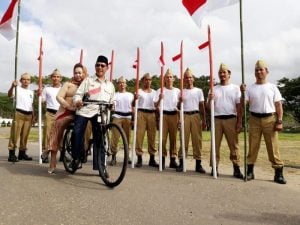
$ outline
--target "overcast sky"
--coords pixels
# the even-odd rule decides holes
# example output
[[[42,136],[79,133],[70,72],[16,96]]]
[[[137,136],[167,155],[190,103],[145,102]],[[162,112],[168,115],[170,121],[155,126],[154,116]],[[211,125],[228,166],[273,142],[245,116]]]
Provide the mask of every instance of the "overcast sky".
[[[122,75],[129,79],[135,78],[136,73],[132,66],[136,57],[136,49],[140,46],[141,56],[141,75],[146,72],[153,74],[160,74],[160,66],[158,62],[160,52],[160,42],[164,41],[166,68],[171,68],[175,74],[179,74],[179,62],[172,62],[171,58],[179,53],[181,39],[184,44],[184,67],[190,67],[196,76],[209,75],[208,50],[199,51],[197,46],[207,40],[207,24],[211,26],[214,71],[215,75],[221,62],[226,63],[232,70],[232,82],[240,84],[242,80],[241,69],[239,4],[214,11],[204,18],[201,29],[195,24],[179,0],[85,0],[22,0],[19,41],[18,76],[25,71],[34,74],[38,74],[38,67],[39,41],[43,36],[44,48],[44,55],[43,74],[48,75],[57,67],[63,75],[71,76],[73,65],[79,61],[80,49],[84,50],[83,63],[87,66],[89,74],[93,74],[95,61],[98,55],[102,54],[111,57],[111,51],[115,50],[115,58],[114,79]],[[300,2],[296,0],[243,0],[244,51],[245,73],[245,83],[254,83],[254,65],[257,59],[264,59],[269,66],[269,81],[275,82],[283,77],[294,78],[299,76],[298,67],[300,60]],[[14,67],[15,39],[10,42],[0,35],[0,74],[1,78],[0,87],[0,92],[6,92],[14,78]],[[0,18],[9,4],[10,0],[0,0]]]

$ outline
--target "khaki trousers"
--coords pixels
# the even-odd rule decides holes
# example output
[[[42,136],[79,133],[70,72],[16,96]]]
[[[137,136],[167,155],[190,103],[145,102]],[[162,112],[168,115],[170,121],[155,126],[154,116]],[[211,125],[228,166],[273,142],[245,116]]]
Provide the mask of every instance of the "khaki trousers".
[[[162,141],[162,153],[165,158],[168,154],[167,153],[166,143],[167,145],[167,137],[169,134],[169,143],[170,147],[169,149],[170,153],[170,157],[177,157],[176,141],[177,131],[178,115],[168,115],[164,114],[163,117],[163,122]]]
[[[113,118],[113,123],[119,125],[124,130],[128,145],[129,146],[130,137],[131,125],[131,119],[125,118]],[[113,128],[112,135],[112,151],[113,153],[117,153],[118,149],[118,144],[120,136],[120,133],[114,129]]]
[[[264,136],[264,138],[268,154],[269,161],[271,162],[273,168],[281,168],[284,164],[282,160],[281,162],[278,143],[278,132],[273,130],[275,126],[276,120],[276,116],[274,115],[268,117],[262,118],[258,118],[250,115],[249,124],[249,152],[247,158],[248,164],[255,164],[258,154],[260,147],[261,141],[261,137]]]
[[[16,112],[15,115],[15,122],[12,124],[10,137],[8,147],[9,150],[15,150],[17,147],[18,140],[20,139],[20,143],[19,148],[20,151],[26,151],[27,149],[27,142],[30,131],[32,124],[32,115],[28,115],[18,112]],[[15,130],[15,132],[13,135],[13,131]],[[14,139],[13,141],[13,137],[14,135]]]
[[[184,130],[185,146],[185,150],[186,156],[188,155],[189,139],[191,135],[192,142],[193,154],[193,158],[197,160],[201,160],[202,142],[202,121],[199,113],[196,114],[188,115],[189,114],[184,114]],[[182,147],[180,147],[179,152],[179,158],[182,158]]]
[[[92,139],[92,126],[91,121],[88,121],[85,132],[84,141],[84,147],[85,151],[87,151],[89,146],[90,139]]]
[[[147,132],[148,151],[150,155],[154,155],[156,153],[155,144],[156,126],[156,122],[155,113],[142,112],[140,110],[137,114],[137,131],[135,131],[137,136],[136,139],[136,154],[140,157],[143,153],[143,142],[145,134],[146,130]]]
[[[47,148],[50,137],[52,125],[54,124],[55,120],[55,113],[47,112],[46,111],[45,116],[43,131],[43,141],[42,145],[43,153],[44,151],[47,155],[48,151]]]
[[[215,140],[216,160],[217,166],[218,166],[220,159],[220,148],[223,136],[224,134],[230,151],[230,160],[232,161],[233,165],[235,165],[239,166],[240,160],[240,156],[238,140],[238,134],[236,130],[236,126],[237,120],[236,118],[225,119],[221,119],[215,118]],[[212,161],[210,161],[210,166],[212,166]],[[212,160],[212,155],[210,156],[211,160]]]

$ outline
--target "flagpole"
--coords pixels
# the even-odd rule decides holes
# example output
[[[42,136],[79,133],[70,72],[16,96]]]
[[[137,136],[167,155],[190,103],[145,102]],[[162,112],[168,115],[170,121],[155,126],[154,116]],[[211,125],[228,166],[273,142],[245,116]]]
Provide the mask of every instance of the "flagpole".
[[[19,0],[18,3],[17,23],[16,37],[15,52],[15,65],[14,78],[15,82],[17,80],[18,66],[17,68],[18,62],[18,50],[19,32],[19,25],[21,4],[21,0]],[[13,118],[12,131],[13,149],[15,152],[16,148],[16,137],[15,133],[16,125],[16,116],[15,118],[16,110],[17,92],[17,87],[15,87],[14,92],[15,92],[15,96],[13,102],[13,108],[14,114]]]
[[[134,168],[135,159],[135,155],[136,143],[136,138],[137,124],[137,120],[138,104],[138,100],[139,82],[139,76],[140,58],[140,53],[139,48],[137,48],[137,52],[136,69],[136,88],[135,93],[136,97],[135,101],[134,118],[134,130],[132,150],[132,163],[131,167]]]
[[[160,107],[159,128],[159,171],[162,171],[162,143],[163,121],[163,103],[164,99],[163,95],[164,83],[164,66],[161,62],[161,68],[160,81],[160,85],[161,91],[160,89],[160,94],[162,97],[160,103]],[[164,60],[164,51],[163,42],[161,42],[161,52],[160,59]]]
[[[211,139],[212,157],[213,176],[216,180],[217,179],[216,160],[215,140],[215,129],[214,110],[214,98],[213,100],[212,98],[210,107],[211,117]],[[212,95],[214,93],[213,88],[214,90],[214,85],[213,66],[212,54],[211,37],[210,26],[208,26],[208,39],[209,55],[210,73],[210,91]]]
[[[113,73],[114,59],[114,50],[112,50],[111,58],[110,73],[110,81],[112,81]]]
[[[247,111],[246,110],[246,103],[244,99],[245,95],[245,91],[242,91],[242,95],[243,103],[240,104],[243,104],[243,115],[244,138],[244,178],[245,183],[247,180],[247,130],[246,115]],[[240,0],[240,29],[241,47],[241,64],[242,80],[242,84],[246,83],[245,82],[244,77],[244,55],[243,36],[243,23],[242,4],[242,0]]]
[[[41,36],[40,43],[39,60],[39,76],[38,93],[38,121],[39,127],[38,125],[39,141],[39,156],[43,155],[42,154],[42,124],[41,126],[42,122],[42,72],[43,54],[43,40]],[[42,159],[43,158],[39,157],[39,164],[42,164]]]
[[[180,60],[180,92],[181,90],[180,95],[181,99],[180,108],[180,121],[181,127],[180,131],[181,137],[181,148],[182,152],[183,168],[183,172],[186,172],[186,157],[185,146],[184,129],[184,119],[183,102],[183,41],[181,41],[180,52],[181,57]]]
[[[80,62],[79,60],[80,64],[83,64],[83,49],[81,49],[80,54]]]

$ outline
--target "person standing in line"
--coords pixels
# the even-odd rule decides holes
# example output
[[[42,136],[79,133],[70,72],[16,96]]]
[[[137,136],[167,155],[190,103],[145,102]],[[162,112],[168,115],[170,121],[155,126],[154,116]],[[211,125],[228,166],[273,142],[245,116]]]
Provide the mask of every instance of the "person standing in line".
[[[284,164],[280,157],[278,141],[278,132],[283,130],[282,120],[283,116],[282,97],[280,92],[277,86],[267,81],[267,77],[269,73],[268,67],[264,61],[258,60],[255,65],[255,74],[256,82],[247,88],[243,84],[241,88],[243,92],[246,89],[245,98],[246,104],[249,104],[250,117],[249,118],[249,150],[247,158],[247,179],[251,180],[255,178],[254,171],[254,165],[257,159],[258,153],[260,148],[261,138],[263,135],[268,153],[269,160],[275,170],[274,182],[281,184],[285,184],[287,183],[283,175],[283,170]]]
[[[34,92],[28,88],[31,82],[31,77],[29,73],[25,73],[21,75],[20,81],[21,85],[19,87],[17,80],[13,81],[9,90],[8,91],[8,97],[14,97],[14,88],[17,88],[16,105],[15,120],[12,125],[11,130],[10,137],[8,145],[9,154],[8,159],[9,162],[17,162],[20,160],[32,160],[32,157],[30,157],[26,154],[27,148],[27,142],[31,127],[33,122],[34,116],[34,110],[33,106]],[[17,147],[17,143],[20,138],[19,153],[17,158],[14,151]]]
[[[88,121],[91,121],[92,126],[93,140],[93,145],[95,149],[102,146],[98,146],[100,135],[98,135],[100,127],[98,123],[98,112],[99,106],[90,104],[88,105],[83,105],[84,97],[90,100],[103,101],[110,103],[114,103],[115,99],[115,90],[114,85],[110,81],[106,79],[105,75],[108,69],[108,60],[106,56],[100,55],[97,59],[95,65],[95,75],[87,77],[81,84],[73,97],[73,102],[77,109],[76,112],[74,123],[72,150],[73,161],[72,161],[70,166],[74,168],[80,168],[82,150],[84,149],[84,135]],[[96,161],[98,155],[94,154],[94,159],[93,169],[97,170],[98,168]]]
[[[138,99],[137,127],[137,131],[135,131],[137,136],[136,141],[136,147],[137,161],[136,166],[137,168],[142,167],[143,159],[142,160],[143,150],[143,142],[146,130],[147,132],[148,153],[150,154],[149,166],[154,167],[158,167],[158,163],[155,160],[155,154],[157,151],[155,148],[156,123],[156,116],[155,114],[156,110],[154,104],[154,98],[156,94],[155,90],[151,88],[152,79],[151,74],[147,73],[143,75],[141,80],[143,85],[142,89],[139,89],[139,95],[134,97]]]
[[[113,120],[112,122],[118,125],[123,128],[124,131],[127,139],[128,144],[129,146],[130,139],[130,135],[132,124],[132,118],[133,110],[132,103],[133,105],[134,95],[131,93],[126,91],[127,84],[126,83],[126,79],[122,76],[118,79],[117,83],[118,87],[118,92],[115,93],[115,110],[112,116]],[[112,150],[113,154],[112,156],[111,165],[115,165],[116,163],[116,155],[118,150],[117,147],[120,136],[119,132],[113,132],[112,137]]]
[[[49,139],[50,139],[50,133],[53,123],[54,125],[55,119],[55,115],[59,107],[59,103],[57,102],[56,97],[60,88],[61,88],[61,75],[58,69],[56,69],[52,72],[51,77],[51,82],[52,82],[51,86],[49,86],[45,87],[42,91],[42,102],[46,104],[46,110],[44,122],[43,133],[43,140],[42,149],[43,149],[41,157],[42,159],[42,163],[48,163],[48,158],[49,152],[47,148]]]
[[[48,171],[49,175],[55,173],[56,163],[57,161],[56,156],[63,138],[64,132],[67,127],[73,122],[75,113],[75,107],[73,104],[73,97],[78,87],[81,83],[85,77],[83,70],[83,64],[78,63],[73,66],[73,78],[69,81],[64,83],[57,95],[56,98],[60,106],[55,116],[55,121],[51,129],[50,134],[50,138],[48,144],[48,151],[51,152],[51,156],[50,167]]]
[[[179,123],[179,112],[177,106],[178,106],[178,102],[180,91],[178,88],[173,87],[174,77],[172,72],[169,68],[165,73],[164,80],[165,84],[163,89],[163,93],[162,95],[160,89],[157,90],[157,94],[154,100],[156,108],[159,108],[161,99],[163,99],[163,120],[162,143],[162,151],[163,155],[162,160],[162,168],[165,169],[165,159],[167,156],[167,150],[166,146],[167,142],[167,137],[169,134],[169,138],[170,150],[169,148],[170,156],[170,160],[169,167],[177,169],[178,165],[176,161],[177,155],[176,143],[177,131]]]
[[[207,106],[209,110],[211,106],[211,100],[214,99],[215,138],[216,161],[217,169],[217,175],[218,173],[218,167],[220,159],[220,148],[223,136],[224,134],[230,151],[230,159],[233,165],[233,176],[240,179],[243,179],[243,175],[240,170],[240,153],[239,149],[238,136],[241,130],[242,124],[242,120],[240,102],[241,95],[239,86],[230,83],[231,72],[227,65],[221,63],[218,74],[219,76],[220,84],[216,85],[213,93],[209,92]],[[212,166],[212,153],[211,151],[210,162],[210,166]],[[213,170],[211,170],[211,175],[213,175]]]
[[[206,113],[205,108],[204,97],[202,89],[193,86],[194,80],[194,76],[191,70],[188,67],[184,73],[184,79],[185,87],[183,90],[183,99],[179,99],[180,102],[183,101],[184,121],[184,128],[185,148],[186,156],[188,155],[189,139],[191,135],[193,151],[193,157],[195,160],[195,171],[201,173],[207,173],[204,169],[201,164],[202,139],[202,129],[206,129]],[[180,146],[179,155],[180,162],[179,167],[175,170],[178,172],[183,172],[182,146]]]

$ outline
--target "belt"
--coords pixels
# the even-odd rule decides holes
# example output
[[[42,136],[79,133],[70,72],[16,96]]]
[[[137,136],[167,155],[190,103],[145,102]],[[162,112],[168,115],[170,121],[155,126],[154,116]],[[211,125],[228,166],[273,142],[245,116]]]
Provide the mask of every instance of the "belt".
[[[46,111],[52,113],[52,114],[56,114],[57,110],[52,109],[48,108],[47,107]]]
[[[273,113],[260,113],[250,112],[252,116],[259,118],[262,118],[269,117],[275,114]]]
[[[124,112],[114,111],[114,115],[115,114],[123,116],[131,116],[132,114],[132,112]]]
[[[190,115],[197,114],[200,112],[198,111],[185,111],[184,114]]]
[[[155,111],[156,110],[144,109],[140,109],[142,108],[139,109],[137,110],[143,112],[148,113],[154,113]]]
[[[215,118],[220,119],[225,119],[226,120],[227,119],[236,118],[236,115],[217,115],[219,116],[215,116]]]
[[[23,114],[27,115],[31,115],[32,113],[32,111],[26,111],[19,109],[17,109],[15,110]]]
[[[167,111],[163,110],[163,114],[168,115],[177,115],[177,111]]]

